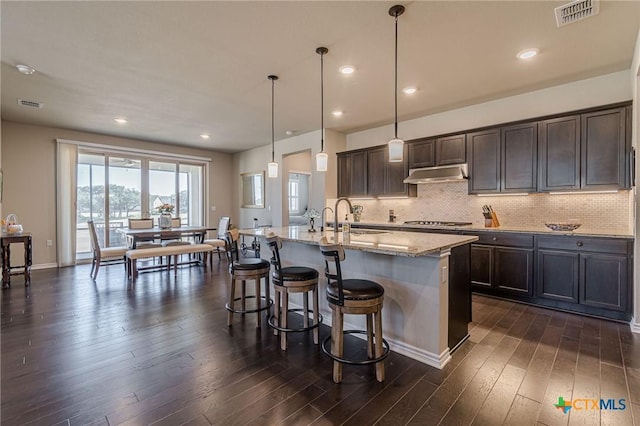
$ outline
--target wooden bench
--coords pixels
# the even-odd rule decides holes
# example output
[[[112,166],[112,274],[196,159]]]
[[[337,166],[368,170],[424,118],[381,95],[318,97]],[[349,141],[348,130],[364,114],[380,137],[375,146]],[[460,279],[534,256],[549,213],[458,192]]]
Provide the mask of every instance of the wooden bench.
[[[184,254],[203,254],[202,264],[206,267],[207,256],[211,254],[214,249],[210,244],[192,244],[190,245],[172,245],[168,246],[139,249],[133,249],[126,252],[125,256],[127,260],[127,269],[129,278],[136,279],[139,271],[137,264],[137,260],[158,257],[167,257],[167,263],[148,267],[151,268],[162,268],[166,267],[169,271],[171,267],[171,258],[173,255],[174,261],[174,274],[177,269],[178,262],[177,261],[178,256]]]

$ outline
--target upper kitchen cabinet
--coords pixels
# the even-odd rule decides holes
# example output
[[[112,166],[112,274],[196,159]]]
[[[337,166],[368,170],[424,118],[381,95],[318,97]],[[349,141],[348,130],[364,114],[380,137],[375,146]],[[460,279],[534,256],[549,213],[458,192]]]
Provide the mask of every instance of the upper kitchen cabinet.
[[[436,139],[436,166],[466,163],[466,134],[460,134]]]
[[[584,189],[590,190],[629,188],[628,161],[630,140],[626,123],[630,108],[621,107],[540,121],[539,128],[539,191],[575,190]]]
[[[581,187],[587,189],[617,189],[625,187],[625,175],[626,139],[625,130],[626,112],[625,108],[617,108],[617,109],[581,114]]]
[[[438,138],[428,138],[415,140],[408,143],[409,169],[465,163],[466,159],[466,134],[460,134]]]
[[[416,196],[417,190],[415,185],[404,184],[403,180],[408,176],[408,150],[405,144],[404,161],[400,162],[388,162],[388,149],[386,145],[361,150],[338,153],[338,197],[397,197]]]
[[[367,150],[361,150],[359,151],[339,153],[337,156],[338,170],[338,197],[363,197],[367,196]]]
[[[537,123],[528,123],[501,128],[501,169],[500,188],[501,192],[535,192],[537,189],[537,158],[538,136]]]
[[[389,162],[388,157],[388,146],[383,146],[367,150],[367,181],[368,195],[374,197],[416,196],[417,190],[415,185],[404,184],[403,180],[408,176],[408,150],[407,145],[404,146],[403,162]]]
[[[539,141],[540,145],[539,168],[540,179],[539,186],[539,191],[567,190],[578,189],[580,185],[580,118],[579,114],[565,117],[541,121],[539,127]]]
[[[493,128],[486,130],[467,134],[467,158],[469,158],[469,193],[492,193],[500,191],[500,178],[499,174],[500,168],[499,164],[500,160],[500,128]]]
[[[408,147],[409,165],[409,169],[428,167],[436,166],[436,139],[420,139],[418,140],[407,142]]]

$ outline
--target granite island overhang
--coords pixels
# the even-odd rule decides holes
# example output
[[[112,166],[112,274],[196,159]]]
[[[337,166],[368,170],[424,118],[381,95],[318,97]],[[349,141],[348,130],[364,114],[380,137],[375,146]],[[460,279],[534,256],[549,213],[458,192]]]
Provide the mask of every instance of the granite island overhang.
[[[264,236],[273,233],[279,236],[283,242],[281,253],[283,266],[298,265],[316,268],[323,277],[324,262],[318,246],[324,236],[330,242],[342,243],[346,251],[346,259],[342,264],[343,277],[348,278],[362,278],[376,281],[386,289],[383,312],[383,335],[390,344],[392,350],[437,368],[443,368],[450,359],[450,352],[467,338],[467,324],[470,320],[471,296],[469,277],[469,244],[478,238],[474,236],[370,230],[353,230],[347,233],[330,231],[320,232],[309,232],[306,226],[247,229],[240,230],[240,234],[247,237],[256,237],[261,243],[262,258],[270,257],[270,251],[264,243]],[[450,307],[468,314],[468,321],[464,320],[463,335],[452,340],[449,333],[453,322],[460,330],[461,320],[457,318],[450,319]],[[345,316],[345,329],[362,329],[366,326],[359,316]],[[331,318],[330,309],[325,298],[321,298],[320,309],[328,326]],[[326,279],[320,278],[321,295],[326,289]],[[289,301],[301,305],[301,301],[294,300]]]

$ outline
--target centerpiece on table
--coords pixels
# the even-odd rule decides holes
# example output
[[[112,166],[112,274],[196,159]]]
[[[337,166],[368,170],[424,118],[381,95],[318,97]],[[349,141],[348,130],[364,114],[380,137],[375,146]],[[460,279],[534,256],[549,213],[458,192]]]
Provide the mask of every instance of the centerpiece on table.
[[[160,205],[155,209],[160,213],[159,222],[159,227],[164,229],[171,228],[172,218],[172,214],[175,208],[172,204],[165,203]]]
[[[316,219],[320,217],[320,216],[319,212],[315,209],[308,209],[302,216],[309,219],[309,223],[310,229],[309,227],[308,232],[316,232],[316,229],[314,228],[315,220]]]

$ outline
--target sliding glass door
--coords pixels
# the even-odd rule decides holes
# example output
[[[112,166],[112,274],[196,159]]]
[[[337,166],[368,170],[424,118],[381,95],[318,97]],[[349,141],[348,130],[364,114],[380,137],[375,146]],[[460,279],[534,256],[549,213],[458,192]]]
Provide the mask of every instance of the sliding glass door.
[[[148,159],[140,157],[81,151],[78,156],[76,254],[82,257],[91,252],[87,221],[94,220],[101,247],[125,245],[121,229],[127,227],[129,218],[155,218],[159,216],[157,208],[161,204],[170,204],[175,206],[173,216],[182,218],[182,225],[204,225],[204,164],[185,164],[175,160]]]

